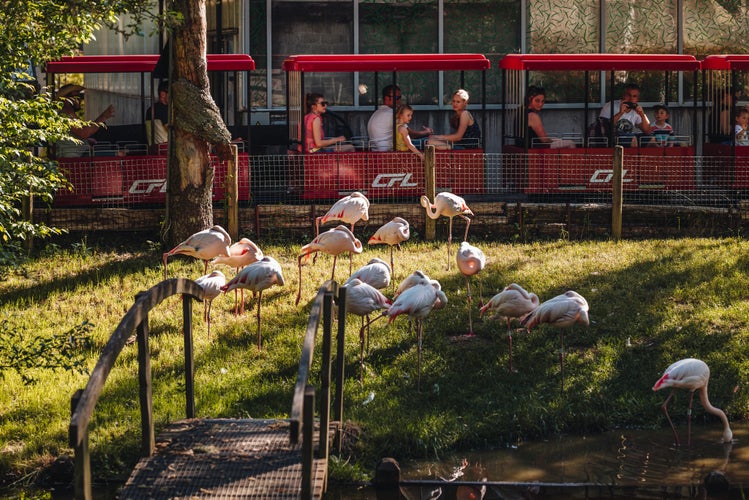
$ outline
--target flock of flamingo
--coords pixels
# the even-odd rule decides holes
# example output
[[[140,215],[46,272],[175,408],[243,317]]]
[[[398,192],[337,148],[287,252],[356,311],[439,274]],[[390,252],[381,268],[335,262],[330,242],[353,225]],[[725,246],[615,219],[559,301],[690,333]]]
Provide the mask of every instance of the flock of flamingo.
[[[353,254],[361,254],[364,246],[354,234],[355,223],[369,220],[369,200],[361,192],[354,192],[335,203],[323,216],[316,218],[316,237],[303,247],[298,257],[299,286],[295,304],[300,302],[302,290],[302,268],[312,255],[321,252],[334,256],[330,280],[335,279],[337,255],[349,253],[349,278],[344,284],[347,290],[346,312],[361,316],[360,341],[360,377],[361,381],[365,344],[371,323],[382,317],[388,317],[391,324],[399,315],[406,315],[411,323],[416,325],[418,354],[418,382],[420,386],[423,321],[433,310],[444,307],[448,300],[438,281],[418,269],[401,281],[391,300],[380,291],[390,286],[394,270],[393,249],[410,238],[409,222],[398,216],[379,228],[368,241],[369,245],[385,244],[390,246],[390,264],[378,258],[372,259],[364,266],[353,273]],[[223,292],[235,291],[235,315],[244,313],[244,288],[252,291],[257,303],[256,313],[258,348],[262,349],[261,332],[261,299],[264,290],[275,285],[283,286],[285,282],[280,264],[273,258],[265,255],[255,243],[245,237],[232,245],[230,235],[218,225],[194,234],[163,255],[164,278],[167,279],[167,259],[174,255],[186,255],[205,262],[204,275],[195,280],[205,291],[205,317],[210,338],[211,302]],[[536,294],[527,291],[520,285],[512,283],[479,307],[480,315],[490,314],[489,319],[505,319],[509,349],[509,370],[513,372],[512,344],[513,320],[528,331],[543,322],[560,329],[560,376],[564,388],[564,348],[563,329],[579,324],[589,326],[589,306],[583,295],[571,290],[542,302]],[[468,336],[473,336],[471,277],[478,274],[486,265],[486,257],[480,249],[466,242],[473,213],[463,198],[448,192],[436,194],[433,204],[426,195],[421,197],[421,204],[429,218],[448,217],[447,271],[451,263],[452,222],[455,215],[467,221],[464,237],[456,256],[457,267],[466,280],[468,311]],[[653,391],[670,388],[671,392],[663,404],[662,409],[673,431],[676,444],[681,443],[666,406],[677,388],[690,391],[688,433],[691,445],[691,410],[694,393],[698,391],[701,403],[707,412],[717,416],[724,425],[722,440],[731,443],[732,433],[725,413],[709,403],[707,392],[710,370],[705,362],[689,357],[671,364],[653,387]],[[221,264],[235,269],[236,275],[229,282],[219,269],[208,273],[209,262],[213,266]],[[318,227],[332,221],[344,223],[326,231],[320,234]]]

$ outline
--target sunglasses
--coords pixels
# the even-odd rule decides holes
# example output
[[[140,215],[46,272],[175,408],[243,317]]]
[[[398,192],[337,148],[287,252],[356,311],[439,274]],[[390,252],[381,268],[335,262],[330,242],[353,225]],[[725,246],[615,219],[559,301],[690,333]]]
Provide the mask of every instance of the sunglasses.
[[[326,108],[329,104],[329,102],[327,101],[322,101],[318,103],[318,104],[322,106],[326,106]]]

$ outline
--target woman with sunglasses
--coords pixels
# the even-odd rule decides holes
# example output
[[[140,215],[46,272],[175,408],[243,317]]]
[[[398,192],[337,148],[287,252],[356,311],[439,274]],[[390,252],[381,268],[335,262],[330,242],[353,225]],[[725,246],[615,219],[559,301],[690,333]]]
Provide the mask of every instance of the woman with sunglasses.
[[[326,152],[341,151],[350,152],[356,150],[352,144],[341,144],[346,140],[346,136],[340,136],[328,139],[325,139],[321,115],[326,112],[328,103],[321,94],[315,93],[308,93],[305,99],[307,112],[304,118],[304,153],[312,153],[320,151]]]

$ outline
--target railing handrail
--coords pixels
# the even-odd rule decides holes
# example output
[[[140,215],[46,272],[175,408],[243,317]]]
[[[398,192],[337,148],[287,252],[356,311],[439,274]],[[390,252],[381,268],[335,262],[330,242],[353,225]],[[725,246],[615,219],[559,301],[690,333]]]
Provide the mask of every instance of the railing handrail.
[[[108,376],[129,337],[138,329],[138,333],[145,331],[147,337],[147,325],[143,325],[148,318],[148,313],[156,306],[166,299],[177,294],[201,300],[204,300],[204,289],[194,281],[183,278],[173,278],[161,282],[148,290],[137,294],[134,305],[129,309],[107,342],[91,374],[84,390],[79,390],[73,398],[69,428],[69,443],[76,451],[76,479],[76,498],[91,498],[90,468],[88,451],[88,426]],[[143,357],[148,360],[146,363],[150,371],[150,356],[146,353],[139,353],[139,366]],[[185,336],[191,336],[191,328],[188,324],[183,330]],[[188,312],[183,310],[183,321],[189,321]],[[184,309],[191,311],[190,301],[185,301]],[[193,355],[185,351],[186,358]],[[150,383],[150,372],[147,378]]]

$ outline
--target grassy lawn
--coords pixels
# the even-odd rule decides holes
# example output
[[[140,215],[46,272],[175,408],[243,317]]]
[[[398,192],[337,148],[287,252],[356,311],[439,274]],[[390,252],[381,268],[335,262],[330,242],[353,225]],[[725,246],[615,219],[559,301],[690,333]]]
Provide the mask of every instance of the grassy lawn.
[[[745,389],[749,376],[749,242],[737,238],[582,242],[559,241],[530,244],[472,241],[487,254],[487,268],[472,281],[474,337],[467,338],[466,282],[454,264],[446,271],[446,243],[409,241],[395,254],[396,284],[416,268],[439,280],[449,300],[446,308],[433,311],[424,324],[421,390],[417,392],[416,341],[404,316],[388,325],[383,319],[373,324],[363,383],[359,383],[359,318],[350,316],[346,346],[345,418],[358,439],[347,442],[346,456],[362,470],[372,471],[379,457],[434,457],[454,450],[489,449],[558,433],[593,433],[620,427],[653,428],[668,426],[659,408],[667,393],[653,393],[650,388],[670,363],[685,357],[699,357],[711,366],[710,400],[734,421],[746,418],[749,395]],[[199,417],[240,417],[271,418],[288,416],[309,304],[321,282],[330,277],[331,256],[323,255],[305,268],[301,303],[294,307],[298,281],[296,257],[303,242],[269,244],[255,239],[267,255],[275,257],[283,267],[286,286],[270,288],[263,294],[262,319],[263,351],[257,349],[254,301],[247,293],[245,316],[234,318],[232,293],[214,300],[211,339],[207,336],[200,303],[194,307],[196,355],[196,409]],[[0,286],[0,317],[8,327],[42,337],[68,330],[85,321],[92,322],[93,347],[86,353],[89,368],[137,294],[162,280],[161,249],[147,242],[110,247],[83,241],[50,245],[26,262],[6,271]],[[66,372],[38,371],[35,385],[25,385],[16,373],[6,370],[0,380],[0,468],[4,485],[32,480],[59,455],[72,453],[67,444],[70,396],[85,385],[87,376]],[[126,477],[138,457],[139,423],[136,345],[126,346],[109,378],[91,425],[94,476],[99,480],[119,481]],[[542,301],[572,288],[587,298],[590,308],[591,327],[565,331],[565,391],[560,391],[559,332],[547,326],[514,334],[513,364],[518,372],[509,374],[505,321],[478,317],[479,290],[485,301],[513,281],[538,294]],[[180,300],[169,299],[151,314],[155,417],[159,426],[185,416]],[[169,275],[196,278],[203,273],[203,262],[177,257],[169,263]],[[376,256],[389,262],[389,248],[364,245],[364,253],[354,257],[354,269]],[[676,426],[685,422],[687,393],[677,393],[672,413]],[[348,275],[348,257],[338,258],[336,276],[343,281]],[[696,421],[718,422],[696,404]],[[234,271],[222,268],[228,278]]]

